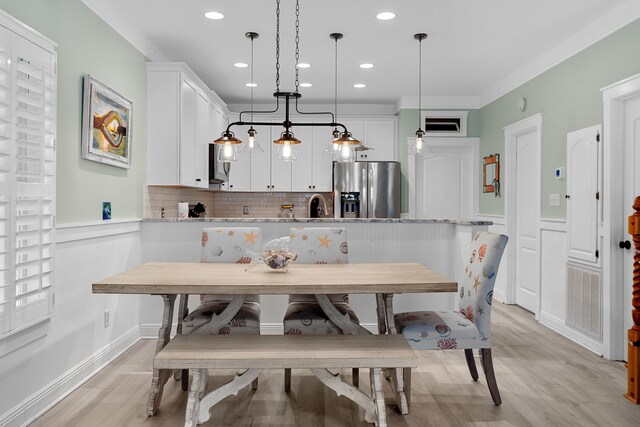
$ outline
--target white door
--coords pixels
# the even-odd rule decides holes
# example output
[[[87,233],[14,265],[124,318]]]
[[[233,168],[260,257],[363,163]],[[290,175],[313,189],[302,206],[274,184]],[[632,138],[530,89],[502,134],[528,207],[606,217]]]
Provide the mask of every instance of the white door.
[[[462,202],[461,204],[462,189],[463,157],[452,152],[451,154],[432,154],[425,156],[423,163],[423,178],[422,217],[426,218],[445,219],[462,219]]]
[[[624,224],[627,224],[627,217],[635,212],[632,208],[635,197],[640,196],[640,171],[637,171],[640,160],[640,96],[625,101],[625,162],[624,169],[625,173],[624,180]],[[631,311],[632,309],[631,300],[633,284],[633,256],[635,251],[632,249],[619,249],[624,251],[624,304],[623,308],[624,316],[624,327],[621,333],[623,342],[627,342],[627,331],[632,325]],[[627,229],[625,225],[625,240],[631,242],[631,248],[633,248],[633,244],[631,236],[627,234]],[[627,360],[627,345],[624,346],[625,356],[625,360]]]
[[[194,168],[195,186],[201,188],[208,188],[208,154],[210,139],[212,124],[210,120],[211,115],[209,111],[210,105],[207,99],[204,95],[197,93],[196,98],[196,127],[194,157]]]
[[[271,128],[268,126],[253,126],[257,133],[256,134],[256,139],[264,150],[264,152],[255,152],[251,153],[251,170],[250,177],[251,183],[250,187],[252,192],[264,192],[271,191],[271,149],[275,149],[274,145],[271,138]]]
[[[516,190],[515,194],[516,202],[516,213],[510,217],[516,220],[516,237],[515,241],[516,249],[516,304],[534,313],[538,312],[539,286],[537,267],[537,213],[539,209],[539,202],[537,192],[537,155],[537,131],[535,130],[519,135],[515,137],[516,161]]]
[[[326,152],[328,148],[331,149],[330,145],[333,139],[331,134],[332,128],[324,127],[313,127],[313,180],[314,190],[318,192],[328,192],[332,191],[333,156],[331,152]]]
[[[294,147],[296,154],[296,161],[291,163],[291,191],[298,192],[304,192],[313,191],[313,172],[313,127],[298,127],[293,129],[295,136],[302,142]]]
[[[238,150],[237,161],[231,162],[230,169],[228,190],[233,191],[246,192],[251,190],[251,152],[243,150],[243,149],[247,143],[249,126],[234,126],[233,131],[236,137],[244,141],[242,144],[238,145]]]
[[[568,258],[595,263],[597,262],[598,218],[598,152],[601,126],[597,125],[569,133],[567,137],[567,215],[568,237]]]
[[[364,160],[373,161],[396,161],[396,148],[395,141],[396,139],[395,120],[379,120],[377,121],[364,121],[364,139],[363,143],[368,147],[373,148],[373,150],[358,153],[360,156],[365,155]]]

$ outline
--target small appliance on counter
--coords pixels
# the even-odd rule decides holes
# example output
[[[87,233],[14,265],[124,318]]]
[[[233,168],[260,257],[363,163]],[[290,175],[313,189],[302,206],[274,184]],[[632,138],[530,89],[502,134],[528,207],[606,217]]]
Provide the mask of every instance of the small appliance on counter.
[[[201,203],[197,203],[197,204],[190,208],[188,213],[188,217],[191,218],[204,218],[206,213],[206,206]]]
[[[400,218],[400,162],[363,162],[359,161],[351,163],[334,162],[333,168],[334,214],[336,218]]]

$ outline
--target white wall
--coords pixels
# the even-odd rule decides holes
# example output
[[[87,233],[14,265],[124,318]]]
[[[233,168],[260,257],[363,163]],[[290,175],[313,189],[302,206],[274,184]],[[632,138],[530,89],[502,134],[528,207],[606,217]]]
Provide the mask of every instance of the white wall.
[[[140,244],[139,221],[94,224],[68,225],[57,228],[55,268],[56,276],[54,318],[25,333],[0,341],[0,370],[0,388],[2,395],[0,402],[0,425],[15,426],[24,425],[61,397],[69,392],[139,339],[139,296],[95,295],[91,293],[91,283],[140,264]],[[109,308],[111,315],[111,327],[104,328],[104,312]],[[19,342],[27,337],[34,340],[29,343]]]

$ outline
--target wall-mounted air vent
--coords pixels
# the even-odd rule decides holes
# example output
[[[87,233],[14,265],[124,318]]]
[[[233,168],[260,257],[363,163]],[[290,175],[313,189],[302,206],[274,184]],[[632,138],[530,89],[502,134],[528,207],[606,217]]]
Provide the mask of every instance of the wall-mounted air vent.
[[[577,264],[567,263],[567,313],[566,324],[573,329],[585,335],[602,342],[602,305],[601,270],[586,268]]]
[[[453,136],[462,137],[467,136],[467,121],[468,111],[424,111],[422,114],[422,121],[424,128],[426,134],[432,136]]]

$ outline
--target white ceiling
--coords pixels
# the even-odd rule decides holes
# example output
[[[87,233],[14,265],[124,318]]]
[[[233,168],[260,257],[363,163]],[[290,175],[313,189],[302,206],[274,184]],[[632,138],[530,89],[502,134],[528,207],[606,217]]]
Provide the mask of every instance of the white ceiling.
[[[300,70],[300,81],[312,83],[314,87],[301,89],[305,103],[333,103],[334,83],[334,43],[329,37],[330,32],[341,32],[345,36],[339,43],[339,100],[341,104],[395,104],[402,96],[417,96],[418,62],[418,42],[412,38],[416,32],[426,32],[430,37],[423,42],[423,96],[481,96],[578,33],[585,32],[597,21],[612,13],[627,0],[328,0],[319,1],[300,0],[300,61],[310,63],[312,68]],[[233,66],[234,62],[250,62],[250,41],[244,36],[248,30],[261,34],[255,42],[255,96],[257,102],[270,102],[275,88],[275,0],[102,0],[102,10],[116,11],[120,27],[128,25],[160,51],[167,60],[185,62],[228,104],[248,103],[250,91],[244,84],[250,80],[250,68],[240,69]],[[294,90],[294,24],[295,0],[281,0],[281,90]],[[378,21],[375,16],[379,11],[394,11],[398,16],[392,21]],[[212,10],[222,12],[226,18],[217,21],[206,19],[204,13]],[[365,62],[376,64],[372,70],[359,69],[359,64]],[[353,88],[354,83],[366,83],[366,89]],[[92,0],[82,0],[91,6]]]

